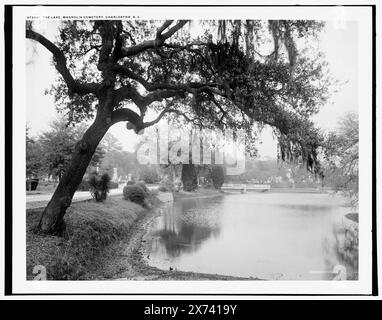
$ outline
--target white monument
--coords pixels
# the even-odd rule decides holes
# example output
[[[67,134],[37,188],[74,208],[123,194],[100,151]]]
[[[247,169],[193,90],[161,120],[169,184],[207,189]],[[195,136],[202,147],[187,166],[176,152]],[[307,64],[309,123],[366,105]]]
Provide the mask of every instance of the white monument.
[[[114,182],[118,182],[118,179],[117,168],[113,168],[113,174],[112,181]]]

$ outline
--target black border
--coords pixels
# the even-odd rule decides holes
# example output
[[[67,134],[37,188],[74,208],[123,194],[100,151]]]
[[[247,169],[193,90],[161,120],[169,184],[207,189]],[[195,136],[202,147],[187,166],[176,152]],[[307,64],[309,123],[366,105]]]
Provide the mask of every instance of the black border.
[[[376,184],[377,180],[376,175],[377,175],[376,166],[376,67],[376,8],[375,4],[372,8],[372,57],[372,82],[373,86],[372,99],[372,295],[378,295],[378,270],[377,247],[377,211]]]
[[[5,137],[4,141],[5,145],[5,179],[4,188],[6,183],[10,183],[8,188],[5,188],[5,211],[5,222],[4,226],[5,230],[5,249],[4,266],[5,276],[4,283],[5,295],[9,295],[12,294],[12,229],[13,225],[12,194],[12,170],[6,170],[12,168],[12,122],[13,100],[12,85],[13,81],[12,58],[12,37],[13,15],[13,11],[11,6],[4,6],[4,34],[5,64],[4,72],[5,96],[4,112],[5,128]]]
[[[376,168],[376,4],[340,5],[344,7],[372,7],[372,84],[373,88],[372,97],[372,294],[258,294],[194,293],[189,294],[183,293],[89,293],[13,293],[12,288],[12,229],[13,225],[12,214],[12,155],[12,146],[13,87],[12,35],[13,21],[13,7],[30,7],[38,5],[28,4],[4,5],[4,20],[5,66],[4,70],[5,86],[5,113],[5,186],[10,186],[5,191],[5,251],[4,294],[7,296],[74,296],[87,295],[91,296],[96,295],[141,296],[199,296],[313,296],[378,296],[378,276],[377,243]],[[112,4],[88,4],[84,5],[78,4],[69,5],[65,4],[48,5],[39,5],[40,6],[53,7],[60,6],[83,7],[89,6],[108,7],[297,7],[334,7],[339,5],[316,5],[312,4],[302,5],[214,5],[209,4],[203,5],[173,5],[139,4],[120,5]]]

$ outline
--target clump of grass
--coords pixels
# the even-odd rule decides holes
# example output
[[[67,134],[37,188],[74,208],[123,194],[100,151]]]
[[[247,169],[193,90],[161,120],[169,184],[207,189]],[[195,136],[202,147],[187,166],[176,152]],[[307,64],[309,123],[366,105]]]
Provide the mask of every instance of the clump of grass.
[[[33,232],[34,227],[38,222],[42,210],[31,210],[27,212],[27,279],[33,279],[34,275],[32,273],[33,267],[37,265],[42,265],[46,268],[48,280],[72,280],[89,279],[89,275],[92,271],[102,268],[101,263],[102,252],[110,245],[116,241],[125,238],[128,234],[131,226],[144,209],[140,206],[122,199],[111,197],[102,203],[88,202],[75,203],[69,208],[65,218],[67,228],[63,238],[39,235]]]

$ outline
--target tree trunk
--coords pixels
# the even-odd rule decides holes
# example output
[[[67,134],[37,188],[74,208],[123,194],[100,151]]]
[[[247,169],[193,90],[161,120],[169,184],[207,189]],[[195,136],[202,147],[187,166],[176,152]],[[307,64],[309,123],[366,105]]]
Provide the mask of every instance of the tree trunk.
[[[73,196],[82,180],[85,172],[99,143],[109,128],[107,118],[97,115],[95,120],[85,133],[82,139],[76,144],[74,152],[72,156],[71,162],[60,180],[56,189],[50,201],[42,214],[37,230],[42,233],[61,236],[65,230],[64,216],[67,209],[71,204]]]
[[[196,189],[197,189],[197,176],[194,164],[183,164],[182,167],[182,177],[183,189],[186,191],[192,191]]]

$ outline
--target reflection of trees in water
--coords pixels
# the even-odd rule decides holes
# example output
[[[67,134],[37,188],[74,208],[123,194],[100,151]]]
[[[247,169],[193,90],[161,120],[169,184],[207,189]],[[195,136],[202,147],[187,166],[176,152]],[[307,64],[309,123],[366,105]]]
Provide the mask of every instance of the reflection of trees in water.
[[[359,252],[358,245],[359,238],[358,237],[358,223],[347,222],[333,226],[332,233],[330,239],[326,239],[324,247],[325,251],[327,254],[326,262],[328,269],[332,268],[336,265],[344,265],[347,270],[347,280],[358,280],[358,256]]]
[[[320,205],[314,204],[275,204],[276,206],[287,209],[291,210],[307,212],[326,212],[332,210],[333,206],[330,204],[326,205],[324,204]]]
[[[193,201],[181,201],[168,208],[163,217],[163,228],[157,232],[160,241],[165,247],[168,254],[174,257],[178,256],[182,253],[196,251],[204,241],[213,236],[217,236],[220,231],[218,210],[215,202],[211,203],[204,201],[196,201],[194,198]]]

